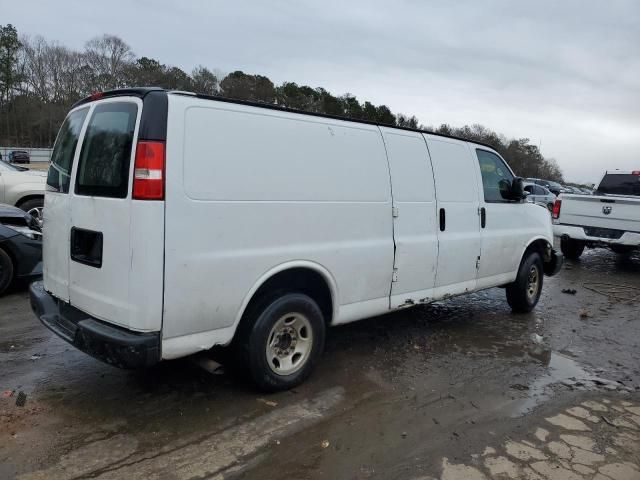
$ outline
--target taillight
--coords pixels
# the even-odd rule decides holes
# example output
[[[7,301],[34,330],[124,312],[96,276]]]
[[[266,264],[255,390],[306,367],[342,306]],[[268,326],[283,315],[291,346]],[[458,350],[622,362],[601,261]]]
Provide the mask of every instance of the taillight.
[[[552,217],[554,219],[558,219],[560,215],[561,205],[562,201],[560,199],[556,199],[554,205],[553,204]]]
[[[638,170],[634,171],[632,171],[632,175],[640,176],[640,171]]]
[[[164,142],[156,141],[139,141],[136,150],[134,170],[133,189],[133,198],[141,200],[164,200],[165,147]]]

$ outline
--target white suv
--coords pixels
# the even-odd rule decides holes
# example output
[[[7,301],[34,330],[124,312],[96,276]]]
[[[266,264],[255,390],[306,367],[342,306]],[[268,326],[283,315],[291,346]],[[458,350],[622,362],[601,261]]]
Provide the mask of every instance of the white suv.
[[[44,194],[47,173],[43,172],[25,169],[24,167],[18,167],[0,160],[0,202],[18,207],[28,212],[41,224],[42,218],[42,211],[44,203]]]

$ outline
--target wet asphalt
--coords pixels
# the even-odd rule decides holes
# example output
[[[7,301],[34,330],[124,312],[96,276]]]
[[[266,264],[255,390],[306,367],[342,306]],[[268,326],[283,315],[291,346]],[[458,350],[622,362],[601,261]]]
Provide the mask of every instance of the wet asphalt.
[[[321,478],[426,478],[443,476],[443,458],[452,463],[463,462],[492,442],[524,434],[553,412],[593,399],[640,401],[640,254],[624,258],[606,250],[590,250],[577,262],[568,262],[556,277],[546,278],[541,301],[532,314],[512,315],[502,289],[493,289],[330,329],[323,361],[310,380],[292,391],[269,395],[258,393],[244,380],[231,373],[204,369],[199,358],[167,362],[140,372],[116,370],[77,351],[42,326],[30,311],[25,285],[18,286],[0,300],[0,478],[152,478],[165,479],[238,478],[256,479]],[[20,391],[27,395],[23,407],[15,404]],[[563,293],[563,289],[575,289],[575,294]]]

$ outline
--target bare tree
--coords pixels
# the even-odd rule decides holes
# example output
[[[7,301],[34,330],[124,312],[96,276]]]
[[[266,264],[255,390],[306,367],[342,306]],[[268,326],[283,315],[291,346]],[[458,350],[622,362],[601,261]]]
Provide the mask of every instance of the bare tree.
[[[95,90],[106,90],[115,88],[125,86],[124,80],[126,76],[127,69],[134,60],[134,55],[129,45],[117,36],[104,34],[102,37],[97,37],[87,42],[85,46],[85,60],[93,75],[91,87]]]
[[[194,90],[198,93],[210,94],[210,95],[218,93],[219,87],[219,81],[217,76],[207,68],[201,65],[197,66],[199,67],[194,68],[191,74],[192,82]]]

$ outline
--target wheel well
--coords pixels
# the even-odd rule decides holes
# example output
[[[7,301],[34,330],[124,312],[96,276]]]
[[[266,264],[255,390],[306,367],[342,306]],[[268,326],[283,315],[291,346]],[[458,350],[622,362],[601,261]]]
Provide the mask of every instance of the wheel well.
[[[285,292],[298,292],[306,294],[316,302],[322,312],[325,322],[327,326],[331,324],[333,313],[333,304],[331,291],[324,277],[318,272],[308,268],[300,267],[293,268],[277,273],[264,282],[253,295],[246,307],[244,312],[252,311],[256,304],[261,301],[264,297],[278,291]],[[241,324],[245,318],[244,313]]]
[[[40,195],[34,194],[36,195],[28,195],[19,199],[19,200],[16,204],[18,207],[24,203],[30,200],[37,199],[44,199],[44,195]]]
[[[550,249],[549,242],[544,239],[538,239],[530,243],[523,254],[523,260],[528,253],[533,251],[539,253],[544,263],[549,260],[550,253]]]

